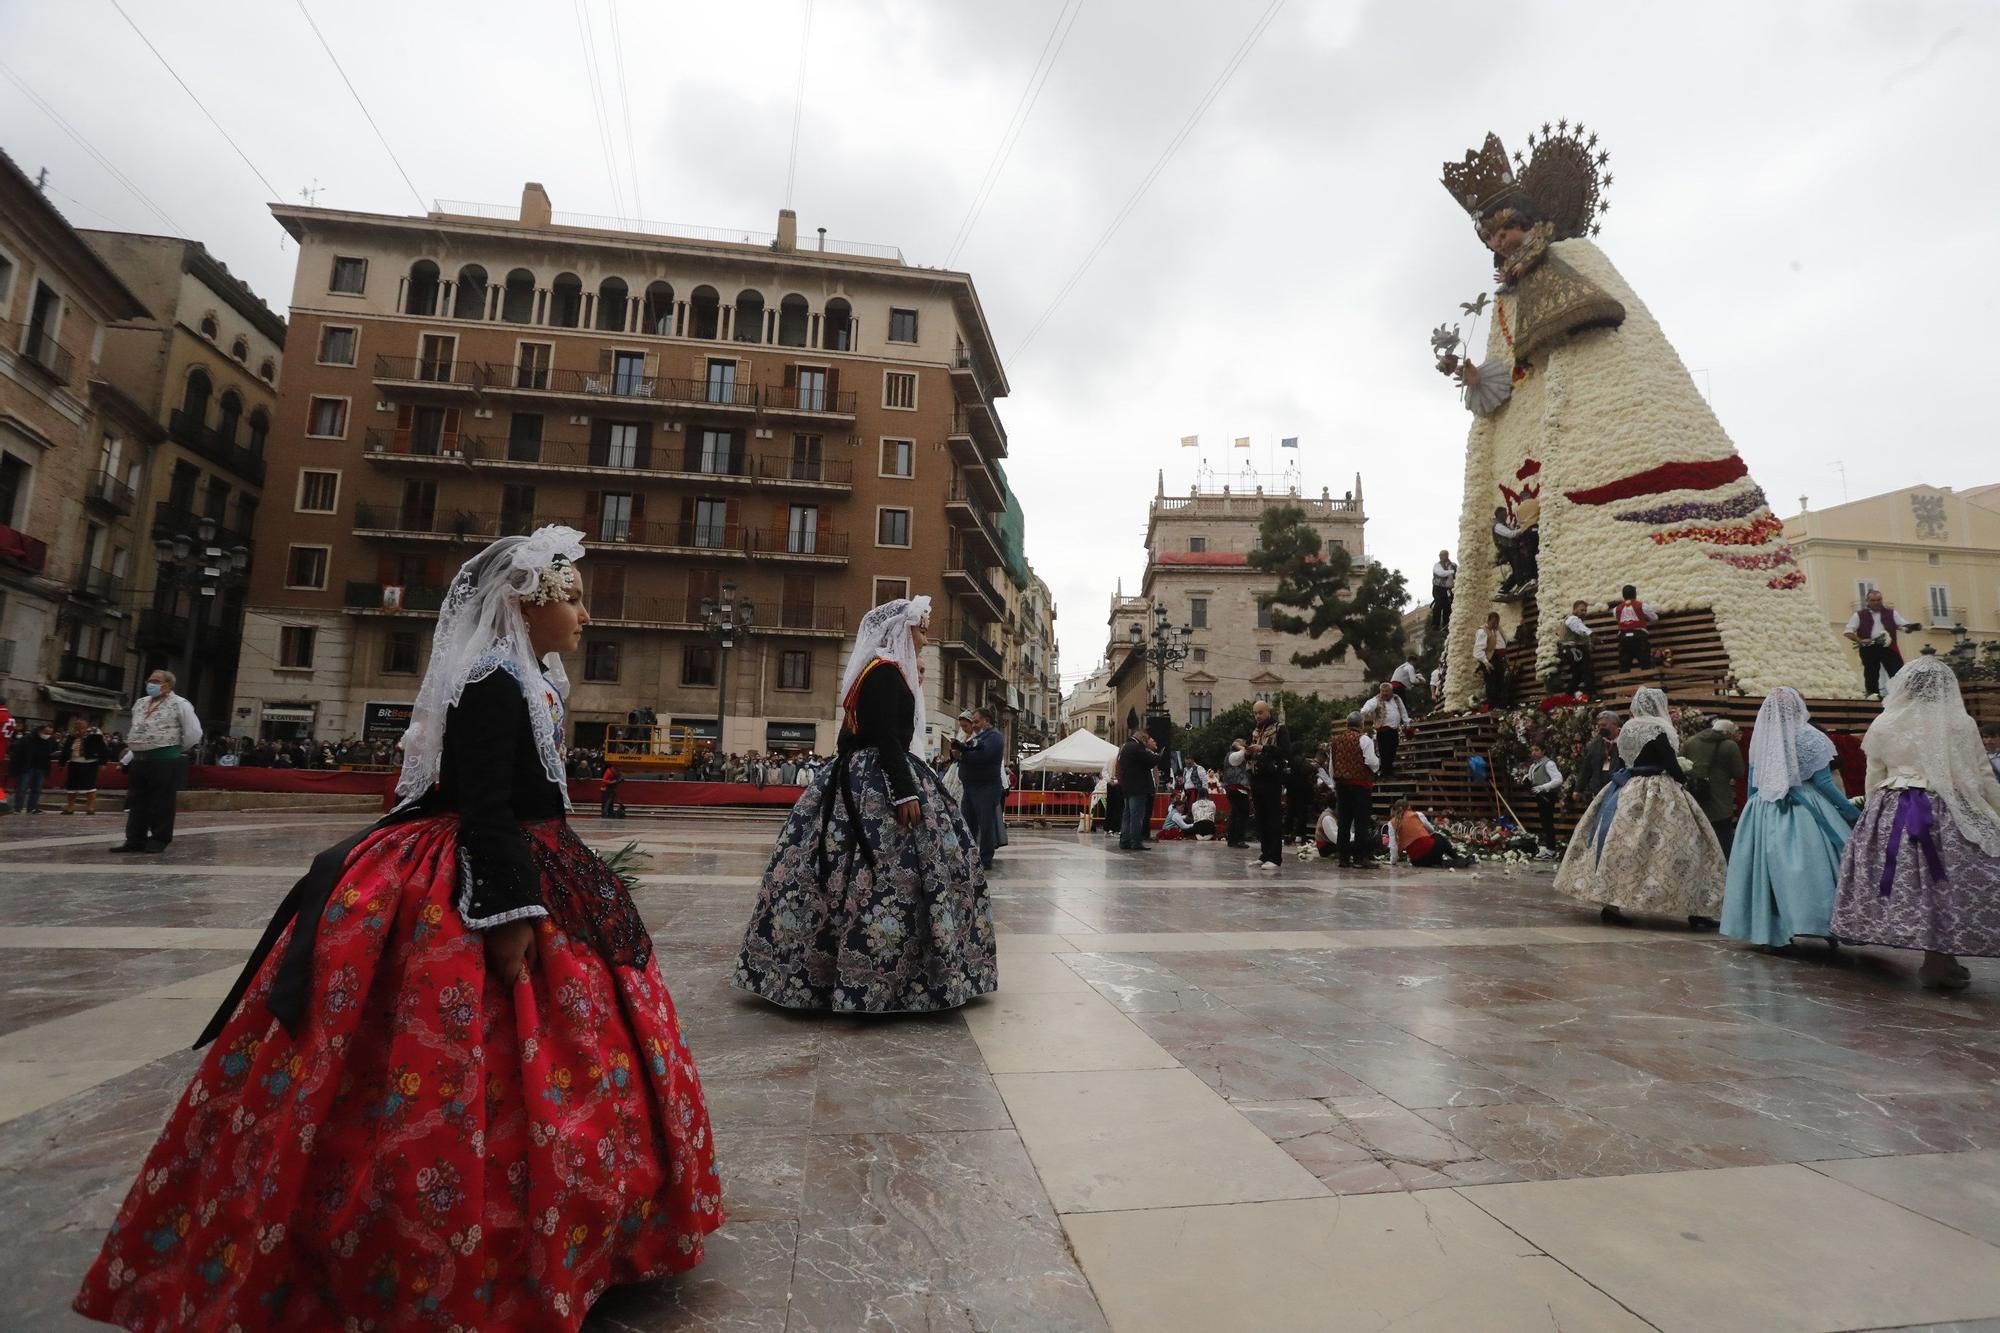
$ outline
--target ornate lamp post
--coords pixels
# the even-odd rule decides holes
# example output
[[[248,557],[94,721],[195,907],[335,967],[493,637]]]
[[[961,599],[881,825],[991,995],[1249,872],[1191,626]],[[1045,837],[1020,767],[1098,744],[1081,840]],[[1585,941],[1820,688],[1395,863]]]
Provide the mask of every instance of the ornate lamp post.
[[[193,536],[184,532],[155,540],[158,586],[186,590],[189,594],[188,626],[180,673],[179,692],[193,703],[197,698],[195,683],[198,632],[206,616],[206,607],[222,591],[243,585],[251,552],[240,544],[225,551],[214,544],[218,525],[212,517],[199,517]]]
[[[1155,603],[1151,606],[1150,632],[1135,623],[1128,628],[1134,649],[1154,670],[1156,683],[1152,695],[1152,705],[1148,712],[1162,714],[1166,713],[1165,675],[1170,670],[1177,670],[1186,662],[1190,649],[1191,626],[1175,626],[1169,623],[1168,612],[1163,605]]]
[[[733,582],[725,581],[720,586],[719,599],[704,598],[700,605],[700,621],[703,631],[717,641],[719,648],[717,670],[718,691],[717,748],[719,753],[723,745],[723,726],[726,714],[727,670],[728,654],[738,633],[747,635],[753,625],[754,607],[749,598],[736,602],[736,588]]]

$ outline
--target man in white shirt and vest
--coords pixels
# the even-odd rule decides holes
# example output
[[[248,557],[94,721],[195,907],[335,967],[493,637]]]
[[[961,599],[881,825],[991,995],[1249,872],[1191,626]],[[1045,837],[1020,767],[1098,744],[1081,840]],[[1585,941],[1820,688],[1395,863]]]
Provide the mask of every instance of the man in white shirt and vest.
[[[1448,626],[1452,612],[1457,566],[1450,558],[1448,550],[1440,550],[1437,563],[1432,570],[1432,602],[1429,623],[1432,630]]]
[[[1374,748],[1379,758],[1378,776],[1384,779],[1392,777],[1400,729],[1410,724],[1411,717],[1406,704],[1389,682],[1379,686],[1377,695],[1367,700],[1360,708],[1359,713],[1369,725],[1375,727]]]
[[[1865,694],[1879,696],[1883,684],[1894,677],[1904,664],[1899,645],[1900,631],[1919,629],[1920,625],[1902,621],[1893,608],[1887,607],[1882,592],[1872,589],[1866,594],[1865,605],[1850,617],[1843,635],[1858,646],[1863,664]]]
[[[1489,612],[1484,626],[1476,632],[1473,649],[1476,667],[1484,681],[1486,701],[1489,708],[1504,707],[1507,701],[1508,687],[1506,660],[1508,641],[1501,627],[1499,612]]]
[[[1564,776],[1552,759],[1548,758],[1542,746],[1537,744],[1530,747],[1530,763],[1526,776],[1538,808],[1542,847],[1537,853],[1537,860],[1553,859],[1556,854],[1555,804],[1564,782]]]
[[[1597,687],[1591,657],[1591,638],[1593,631],[1584,618],[1588,602],[1577,600],[1563,622],[1558,634],[1558,654],[1565,669],[1568,693],[1578,696],[1596,695]]]
[[[193,705],[174,691],[176,678],[171,671],[155,670],[147,678],[146,695],[135,703],[125,740],[131,756],[127,768],[126,823],[125,842],[109,850],[118,853],[151,853],[164,850],[173,838],[176,795],[183,759],[202,740],[202,728]]]

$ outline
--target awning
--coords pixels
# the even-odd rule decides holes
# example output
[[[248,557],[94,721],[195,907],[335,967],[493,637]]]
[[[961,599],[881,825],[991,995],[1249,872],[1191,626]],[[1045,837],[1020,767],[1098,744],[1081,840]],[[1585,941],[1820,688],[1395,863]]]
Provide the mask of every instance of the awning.
[[[267,721],[302,722],[315,721],[316,709],[312,707],[271,706],[267,705],[262,709],[261,719]]]
[[[799,723],[767,722],[767,745],[774,746],[782,744],[814,744],[817,739],[817,725],[813,723]]]
[[[53,684],[43,684],[42,691],[51,700],[73,706],[97,709],[121,709],[127,704],[122,696],[106,691],[79,689]]]
[[[713,718],[702,719],[695,718],[673,717],[669,725],[677,727],[686,727],[695,739],[719,743],[719,725],[717,720]]]

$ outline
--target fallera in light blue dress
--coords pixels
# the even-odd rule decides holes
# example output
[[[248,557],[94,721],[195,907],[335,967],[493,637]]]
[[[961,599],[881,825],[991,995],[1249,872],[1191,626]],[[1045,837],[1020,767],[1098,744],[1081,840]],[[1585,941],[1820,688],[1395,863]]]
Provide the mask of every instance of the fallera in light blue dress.
[[[1798,935],[1830,936],[1832,910],[1843,852],[1859,813],[1837,783],[1830,768],[1822,768],[1808,781],[1794,786],[1777,802],[1756,797],[1754,765],[1747,777],[1752,795],[1739,819],[1730,857],[1721,925],[1721,933],[1759,945],[1781,948]]]

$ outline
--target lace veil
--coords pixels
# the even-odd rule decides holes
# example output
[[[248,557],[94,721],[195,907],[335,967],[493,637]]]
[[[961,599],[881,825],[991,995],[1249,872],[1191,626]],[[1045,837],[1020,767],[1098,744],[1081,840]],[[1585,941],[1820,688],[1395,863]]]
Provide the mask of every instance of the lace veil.
[[[1676,755],[1680,749],[1679,737],[1673,725],[1665,719],[1646,715],[1635,716],[1621,728],[1617,743],[1619,753],[1628,766],[1636,763],[1641,752],[1654,738],[1665,736]]]
[[[545,580],[553,565],[574,563],[583,556],[582,533],[568,527],[546,526],[527,536],[503,536],[467,561],[451,582],[440,611],[431,658],[403,740],[404,762],[396,793],[404,803],[422,796],[439,780],[446,711],[458,703],[467,687],[501,669],[512,675],[526,697],[531,725],[547,776],[568,799],[562,752],[563,701],[570,686],[558,654],[547,654],[546,664],[533,655],[521,602],[545,595]]]
[[[869,662],[879,657],[897,663],[914,697],[914,742],[921,744],[925,736],[926,712],[923,684],[919,672],[918,653],[911,631],[913,627],[927,625],[931,614],[931,600],[927,595],[908,599],[896,599],[870,610],[862,619],[840,685],[839,699],[844,703]]]
[[[1775,803],[1835,761],[1836,749],[1823,731],[1808,724],[1809,709],[1796,689],[1782,685],[1772,691],[1761,706],[1751,738],[1749,760],[1753,772],[1756,798]]]
[[[1958,683],[1947,664],[1935,657],[1918,657],[1889,681],[1882,712],[1869,727],[1862,743],[1872,761],[1879,762],[1886,751],[1894,750],[1897,764],[1913,767],[1922,773],[1931,791],[1945,800],[1959,832],[1990,856],[2000,855],[2000,782],[1996,782],[1973,719],[1965,712]]]
[[[1650,717],[1671,722],[1668,697],[1663,690],[1651,686],[1638,689],[1634,694],[1629,711],[1632,718]]]

